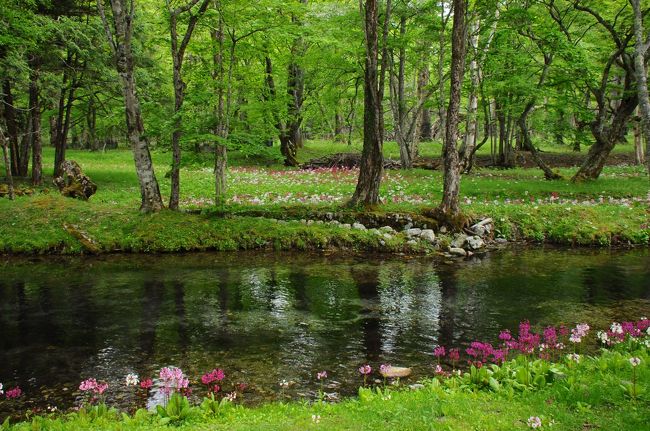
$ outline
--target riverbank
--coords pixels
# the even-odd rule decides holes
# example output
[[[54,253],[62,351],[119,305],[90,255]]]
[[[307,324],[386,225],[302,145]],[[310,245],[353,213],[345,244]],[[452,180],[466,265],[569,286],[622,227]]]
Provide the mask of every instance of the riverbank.
[[[488,430],[547,429],[562,430],[593,429],[642,430],[650,421],[650,372],[649,361],[650,335],[646,335],[648,321],[643,319],[635,323],[612,324],[610,330],[597,334],[597,338],[610,345],[593,356],[567,352],[564,347],[550,347],[546,344],[540,344],[541,334],[528,333],[527,322],[521,322],[518,338],[512,338],[513,348],[525,350],[530,342],[549,359],[534,359],[522,355],[498,365],[497,352],[491,345],[476,342],[467,352],[477,364],[458,376],[445,365],[436,371],[437,377],[410,386],[400,387],[380,382],[375,388],[360,388],[358,397],[337,403],[319,401],[307,402],[272,403],[256,408],[242,407],[237,390],[215,402],[206,397],[200,405],[191,406],[176,394],[166,407],[153,412],[141,409],[132,414],[121,413],[102,404],[83,408],[76,412],[65,414],[54,412],[12,425],[7,421],[1,428],[5,430],[164,430],[179,427],[186,430],[384,430],[460,430],[477,429]],[[579,339],[570,344],[571,350],[581,350],[581,340],[591,331],[588,325],[579,325],[570,333]],[[543,341],[567,337],[548,328],[544,332]],[[505,347],[511,334],[505,330],[499,337]],[[80,388],[92,392],[94,381],[87,380]],[[435,351],[436,356],[445,356],[445,352]],[[175,401],[183,402],[175,407]]]
[[[367,214],[344,206],[354,189],[359,171],[342,169],[299,170],[273,165],[236,166],[229,171],[227,203],[216,209],[212,201],[213,181],[211,170],[202,159],[186,164],[181,171],[181,211],[146,215],[138,213],[139,193],[130,152],[116,150],[105,154],[70,150],[68,156],[78,161],[84,170],[98,186],[98,192],[87,202],[61,197],[47,177],[45,187],[33,189],[19,183],[18,187],[27,193],[13,201],[0,197],[0,254],[79,254],[84,253],[268,250],[344,250],[398,253],[433,253],[446,247],[454,239],[442,233],[424,214],[441,200],[441,172],[420,169],[385,172],[381,192],[384,204]],[[473,222],[493,218],[493,228],[487,239],[501,238],[509,241],[556,244],[568,246],[647,246],[650,242],[650,219],[647,178],[641,166],[606,166],[600,180],[575,184],[567,180],[545,181],[538,170],[522,168],[503,170],[482,168],[463,178],[461,208]],[[357,222],[369,229],[390,226],[399,232],[410,223],[415,227],[434,229],[440,248],[430,241],[415,241],[402,233],[365,231],[345,228]],[[157,173],[166,172],[168,153],[154,152]],[[163,196],[169,193],[169,179],[159,174]],[[569,179],[575,168],[562,168],[557,171]],[[45,163],[49,164],[53,155],[49,148],[45,151]],[[239,165],[253,161],[235,159]]]
[[[270,208],[249,208],[238,206],[223,209],[219,212],[207,211],[192,213],[165,211],[155,214],[141,214],[137,210],[117,204],[76,201],[50,193],[36,196],[19,197],[16,201],[0,200],[0,213],[4,222],[0,225],[0,252],[7,254],[66,254],[127,252],[132,253],[193,251],[282,250],[342,250],[426,254],[444,250],[452,239],[436,230],[437,242],[416,241],[399,230],[405,223],[427,228],[427,221],[415,207],[407,211],[380,211],[364,214],[334,206],[278,206]],[[544,204],[487,204],[469,205],[466,211],[475,222],[490,216],[494,222],[493,236],[511,241],[555,244],[573,246],[618,246],[649,245],[650,226],[647,206],[639,202],[625,206],[606,203],[590,205],[550,203]],[[390,224],[394,226],[396,232],[372,230]],[[355,221],[362,223],[368,230],[350,228]]]

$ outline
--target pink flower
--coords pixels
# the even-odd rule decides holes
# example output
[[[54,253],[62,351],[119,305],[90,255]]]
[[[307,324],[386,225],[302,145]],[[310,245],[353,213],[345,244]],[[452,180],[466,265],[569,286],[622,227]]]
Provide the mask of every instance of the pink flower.
[[[381,373],[384,377],[387,374],[389,374],[392,368],[392,366],[388,364],[382,364],[380,367],[380,375]]]
[[[225,378],[225,374],[223,370],[221,369],[215,369],[210,372],[203,375],[201,378],[202,383],[206,385],[209,385],[217,381],[221,381]]]
[[[140,387],[143,389],[150,389],[153,385],[153,383],[152,379],[145,379],[140,382]]]
[[[104,393],[108,387],[108,384],[106,383],[98,383],[96,387],[95,392],[100,395]]]
[[[367,364],[362,366],[358,368],[359,373],[365,376],[369,375],[372,371],[372,367],[369,365]]]
[[[509,330],[502,330],[499,335],[499,339],[503,341],[508,341],[512,339],[512,336]]]
[[[5,394],[7,399],[14,399],[19,397],[22,395],[22,391],[20,387],[17,386],[13,388],[6,390]]]
[[[450,360],[455,361],[459,360],[460,356],[459,349],[450,349],[449,354],[449,358]]]
[[[445,347],[443,346],[439,346],[434,349],[434,356],[438,358],[443,357],[445,356],[446,352]]]
[[[89,379],[82,381],[79,387],[80,390],[84,392],[91,392],[100,395],[104,393],[108,387],[108,383],[98,383],[96,379],[90,377]]]
[[[188,388],[189,384],[189,380],[185,377],[181,369],[174,367],[165,367],[161,369],[159,376],[163,383],[162,391],[165,395],[169,395],[172,392],[176,391],[180,391]]]
[[[320,380],[326,379],[328,375],[327,376],[327,371],[322,371],[317,373],[317,379]]]

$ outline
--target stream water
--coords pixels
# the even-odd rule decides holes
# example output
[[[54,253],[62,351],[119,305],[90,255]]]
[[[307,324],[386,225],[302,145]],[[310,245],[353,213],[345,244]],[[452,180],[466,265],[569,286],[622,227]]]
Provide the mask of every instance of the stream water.
[[[79,381],[92,377],[108,382],[107,403],[123,407],[146,402],[123,384],[126,373],[135,372],[142,378],[155,377],[162,366],[180,366],[191,378],[195,396],[203,396],[200,375],[217,367],[225,370],[224,390],[229,391],[237,382],[248,385],[239,402],[251,403],[284,398],[314,397],[320,386],[314,375],[321,370],[329,372],[324,391],[349,396],[362,382],[356,368],[365,363],[413,367],[412,381],[432,373],[433,348],[438,345],[461,347],[476,339],[493,341],[501,328],[515,330],[519,321],[529,319],[533,325],[586,322],[603,328],[613,320],[650,315],[650,250],[616,251],[533,249],[512,249],[458,262],[445,262],[437,259],[375,256],[349,257],[296,254],[194,254],[188,255],[108,256],[93,258],[3,258],[0,262],[0,381],[6,389],[19,384],[24,393],[18,400],[0,400],[0,418],[25,409],[70,408],[80,403]],[[278,383],[284,379],[291,382],[289,389],[281,390]]]

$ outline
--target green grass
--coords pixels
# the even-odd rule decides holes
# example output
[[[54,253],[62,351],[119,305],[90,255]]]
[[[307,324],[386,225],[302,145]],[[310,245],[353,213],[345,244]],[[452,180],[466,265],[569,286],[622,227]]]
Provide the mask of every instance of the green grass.
[[[604,351],[595,357],[583,356],[577,364],[565,358],[552,365],[540,360],[526,364],[522,357],[499,368],[490,368],[495,381],[489,384],[472,376],[474,372],[458,377],[424,381],[422,387],[416,390],[402,389],[360,389],[359,397],[334,404],[315,402],[272,403],[252,408],[226,403],[212,411],[197,406],[189,408],[173,422],[163,416],[141,410],[132,416],[101,408],[83,409],[77,413],[37,417],[7,428],[17,430],[158,430],[177,429],[192,430],[485,430],[528,430],[527,420],[534,415],[542,419],[542,429],[565,430],[581,430],[592,429],[641,431],[650,423],[650,375],[648,348],[638,344],[632,350]],[[539,381],[523,386],[515,382],[520,371],[537,368],[548,370],[549,365],[553,371],[545,371],[545,375],[560,376],[545,382]],[[631,381],[632,369],[629,359],[634,356],[642,360],[636,371],[636,397],[632,398],[624,387]]]
[[[324,225],[306,227],[296,222],[278,224],[267,218],[294,220],[317,218],[328,212],[335,213],[340,221],[351,222],[362,215],[343,206],[355,188],[357,174],[353,171],[302,171],[283,167],[277,161],[267,160],[270,165],[235,154],[231,159],[235,165],[228,174],[228,203],[216,212],[212,202],[213,178],[209,154],[198,157],[188,154],[181,173],[181,209],[196,211],[192,214],[164,211],[160,214],[144,215],[139,213],[139,192],[131,152],[124,150],[96,153],[70,150],[67,157],[77,161],[98,186],[98,192],[87,203],[63,198],[50,186],[39,189],[31,196],[20,196],[14,202],[0,198],[0,250],[13,253],[77,253],[81,251],[80,243],[61,228],[64,223],[74,224],[97,241],[103,251],[137,251],[232,250],[257,248],[278,249],[307,249],[350,248],[365,250],[405,251],[403,238],[398,237],[383,247],[376,236]],[[537,169],[480,169],[464,177],[461,187],[462,209],[473,218],[493,217],[499,234],[510,239],[578,245],[649,244],[650,232],[647,194],[650,187],[642,166],[605,167],[600,180],[575,184],[565,180],[548,182]],[[436,206],[441,199],[442,181],[441,172],[416,169],[407,171],[387,171],[380,190],[385,203],[374,212],[380,217],[387,212],[411,213],[416,218],[426,209]],[[165,174],[169,169],[170,153],[154,152],[153,159],[163,195],[168,196],[170,184]],[[301,153],[304,157],[347,149],[347,145],[311,141]],[[44,161],[48,172],[53,160],[53,150],[46,147]],[[559,169],[567,179],[573,173],[573,169]]]

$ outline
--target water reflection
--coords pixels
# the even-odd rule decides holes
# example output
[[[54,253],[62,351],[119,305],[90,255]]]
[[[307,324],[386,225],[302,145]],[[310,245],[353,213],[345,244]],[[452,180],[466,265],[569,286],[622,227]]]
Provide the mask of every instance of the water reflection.
[[[572,322],[584,316],[631,317],[650,312],[650,262],[648,250],[624,253],[522,250],[491,255],[480,260],[448,264],[429,259],[404,260],[278,256],[201,254],[188,256],[122,257],[41,261],[7,260],[0,270],[0,347],[0,380],[6,387],[19,384],[27,395],[18,407],[56,405],[62,409],[78,402],[76,389],[82,379],[93,377],[110,382],[109,401],[126,406],[137,398],[123,386],[124,375],[132,371],[143,377],[154,376],[161,367],[175,364],[195,378],[217,366],[225,368],[230,385],[243,381],[251,386],[244,399],[254,402],[279,396],[277,383],[284,378],[298,382],[288,393],[293,396],[309,396],[316,389],[315,372],[327,369],[331,378],[343,383],[337,390],[349,395],[361,381],[355,369],[363,363],[414,366],[416,378],[430,372],[432,349],[437,345],[461,347],[474,339],[492,337],[500,328],[515,328],[521,318],[541,323]],[[0,417],[5,416],[13,407],[2,401]]]

